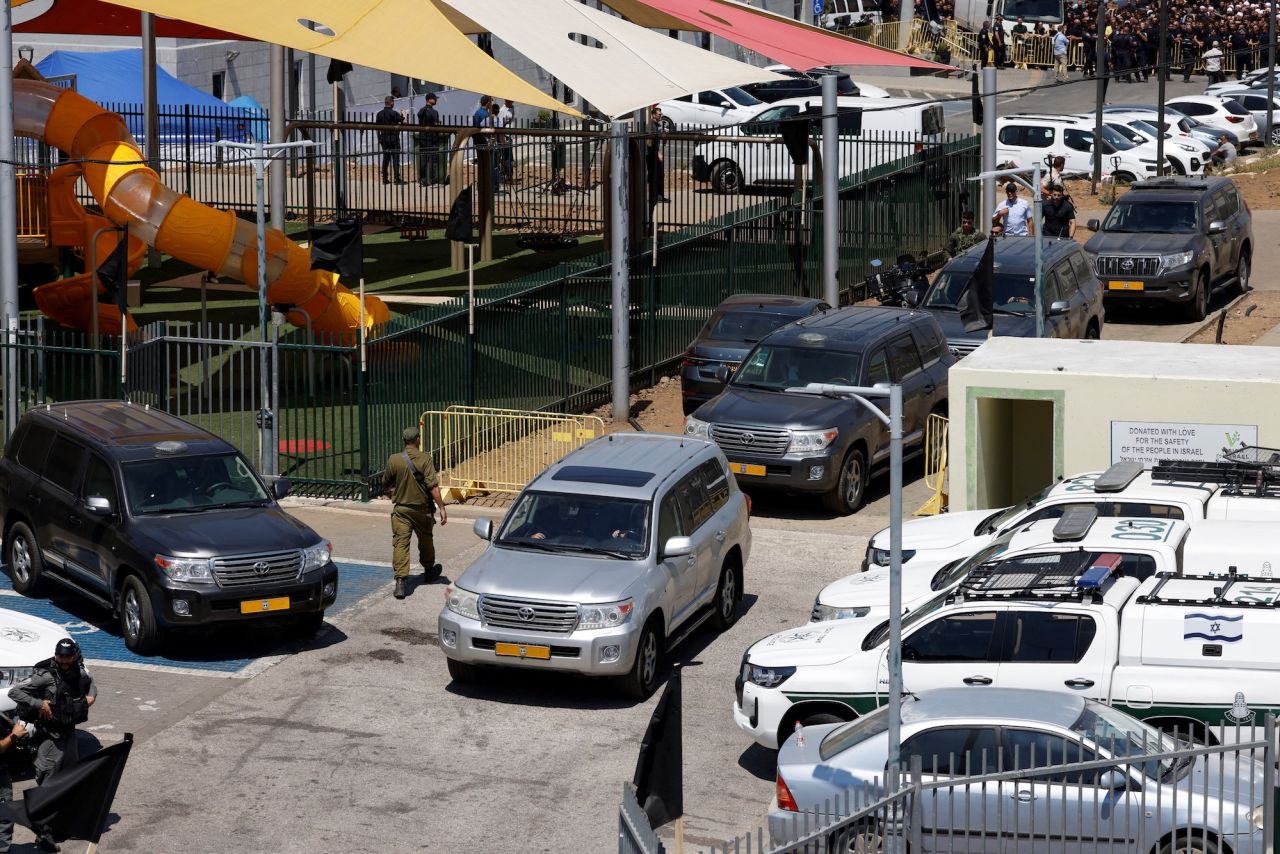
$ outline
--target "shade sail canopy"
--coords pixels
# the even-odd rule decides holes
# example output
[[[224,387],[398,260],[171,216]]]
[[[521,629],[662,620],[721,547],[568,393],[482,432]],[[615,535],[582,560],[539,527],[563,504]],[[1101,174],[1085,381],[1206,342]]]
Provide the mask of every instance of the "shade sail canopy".
[[[14,32],[88,35],[137,36],[141,35],[141,18],[137,12],[95,0],[13,0]],[[167,18],[156,18],[156,33],[158,37],[169,38],[219,39],[240,39],[237,35],[216,29]]]
[[[778,79],[778,75],[701,49],[638,26],[613,15],[567,0],[440,0],[491,32],[568,85],[607,115],[616,117],[661,101],[704,90],[744,83]]]
[[[707,31],[801,71],[824,65],[872,65],[925,68],[950,71],[954,68],[865,43],[731,0],[604,0],[607,4],[630,20],[644,26]]]
[[[288,2],[264,2],[260,0],[115,0],[116,5],[227,30],[250,38],[411,77],[478,91],[534,106],[577,115],[575,111],[519,78],[479,49],[428,0],[292,0]],[[308,21],[316,22],[315,30],[308,27]]]

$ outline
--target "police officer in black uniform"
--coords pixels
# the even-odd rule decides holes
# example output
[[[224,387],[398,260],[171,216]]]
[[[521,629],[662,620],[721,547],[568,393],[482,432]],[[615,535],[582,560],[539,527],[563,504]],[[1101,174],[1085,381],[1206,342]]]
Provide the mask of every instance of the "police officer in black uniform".
[[[89,707],[96,701],[97,687],[84,664],[79,645],[70,637],[57,642],[54,656],[34,665],[34,673],[14,686],[8,694],[14,700],[22,720],[34,724],[36,745],[35,772],[37,783],[43,783],[46,778],[65,764],[74,764],[79,758],[75,739],[76,725],[87,720]]]

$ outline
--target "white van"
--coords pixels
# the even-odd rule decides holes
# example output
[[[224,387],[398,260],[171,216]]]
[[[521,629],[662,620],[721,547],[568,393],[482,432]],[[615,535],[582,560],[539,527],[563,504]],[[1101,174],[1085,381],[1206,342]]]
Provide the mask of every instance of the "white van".
[[[797,117],[809,117],[814,123],[814,131],[820,135],[821,97],[803,97],[783,100],[770,105],[742,125],[716,132],[725,138],[697,145],[689,168],[692,180],[710,183],[718,193],[737,193],[752,185],[790,185],[794,180],[794,166],[780,135],[780,122]],[[841,97],[837,99],[840,126],[839,175],[845,177],[896,160],[920,154],[924,141],[941,137],[945,130],[945,119],[941,105],[894,98]]]

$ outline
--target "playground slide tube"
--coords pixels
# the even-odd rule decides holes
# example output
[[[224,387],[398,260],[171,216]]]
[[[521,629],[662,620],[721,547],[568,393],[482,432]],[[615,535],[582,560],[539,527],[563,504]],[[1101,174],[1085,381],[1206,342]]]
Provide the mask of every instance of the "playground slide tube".
[[[211,208],[165,186],[154,171],[148,168],[122,117],[73,92],[38,81],[14,82],[14,114],[16,135],[40,139],[83,162],[84,180],[110,222],[129,226],[131,235],[167,254],[217,274],[252,284],[258,282],[256,226],[227,211]],[[357,331],[361,315],[359,297],[340,284],[333,273],[311,270],[309,253],[276,229],[266,230],[266,277],[268,302],[289,308],[291,323],[299,311],[310,318],[313,330],[334,335]],[[389,312],[378,297],[365,297],[365,321],[368,328],[386,321]]]

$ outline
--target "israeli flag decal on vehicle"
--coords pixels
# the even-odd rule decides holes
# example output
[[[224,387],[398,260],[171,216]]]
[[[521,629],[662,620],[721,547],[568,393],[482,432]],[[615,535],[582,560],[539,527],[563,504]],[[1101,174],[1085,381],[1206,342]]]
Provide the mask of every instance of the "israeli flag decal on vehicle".
[[[1184,616],[1184,640],[1195,639],[1233,643],[1241,641],[1243,637],[1243,615],[1218,615],[1203,613],[1189,613]]]

